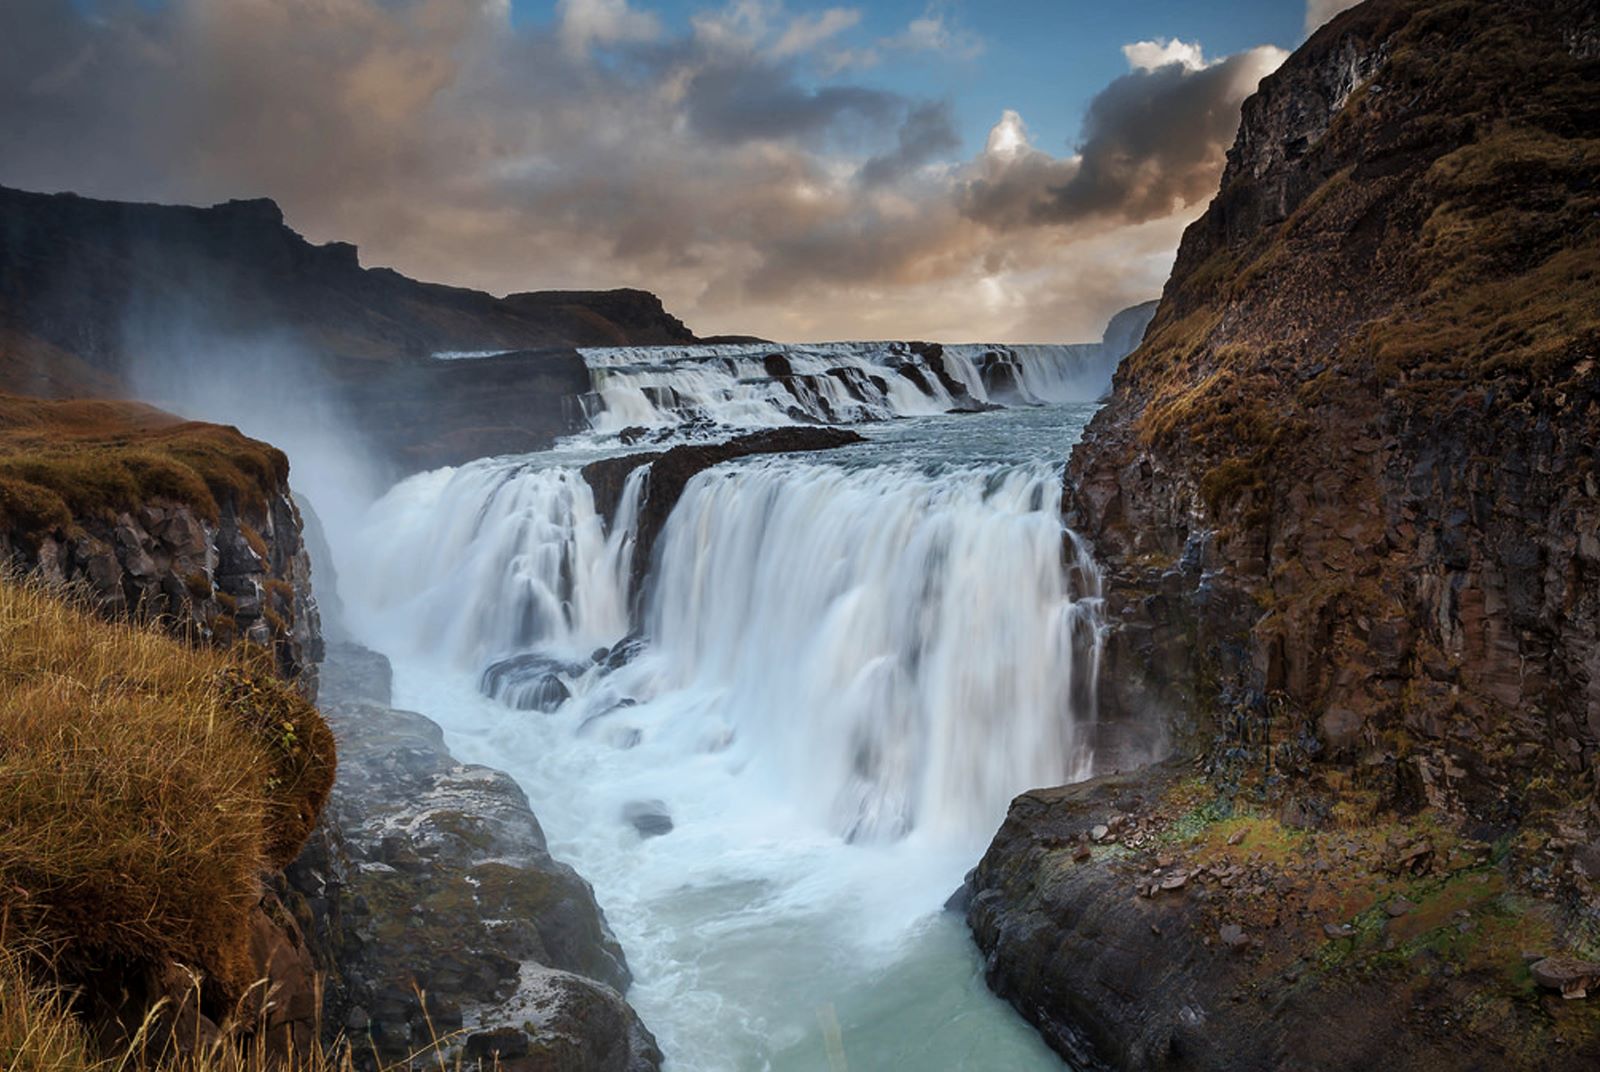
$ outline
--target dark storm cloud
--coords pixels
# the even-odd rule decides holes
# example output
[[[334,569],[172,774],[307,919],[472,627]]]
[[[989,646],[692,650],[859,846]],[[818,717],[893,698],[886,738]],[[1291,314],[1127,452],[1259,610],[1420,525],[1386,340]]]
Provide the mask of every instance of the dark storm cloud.
[[[685,100],[689,120],[695,131],[716,142],[739,142],[758,139],[811,138],[838,128],[841,122],[857,121],[880,129],[905,112],[908,103],[897,94],[856,86],[827,86],[812,90],[796,85],[786,68],[754,59],[714,62],[700,69],[690,81]]]
[[[1261,47],[1204,67],[1178,62],[1135,71],[1116,80],[1092,100],[1084,124],[1084,138],[1075,157],[1057,158],[1026,145],[995,161],[966,187],[962,208],[973,218],[1001,228],[1098,220],[1135,223],[1160,218],[1208,199],[1217,188],[1226,153],[1237,128],[1241,105],[1263,76],[1281,63],[1281,51]]]
[[[912,111],[898,129],[896,146],[891,150],[868,160],[861,168],[859,179],[866,186],[876,185],[892,181],[934,160],[959,148],[960,140],[956,132],[948,104],[944,102],[924,103]]]

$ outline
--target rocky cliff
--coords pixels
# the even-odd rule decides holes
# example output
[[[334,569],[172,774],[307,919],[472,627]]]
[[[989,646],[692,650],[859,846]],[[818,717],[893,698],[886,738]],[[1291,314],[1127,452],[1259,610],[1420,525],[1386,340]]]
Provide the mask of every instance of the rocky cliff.
[[[0,389],[45,396],[190,397],[244,386],[246,398],[267,406],[333,398],[345,418],[371,437],[404,469],[539,443],[572,429],[572,415],[563,398],[588,390],[588,376],[574,347],[694,342],[694,335],[652,295],[638,290],[520,293],[504,297],[415,281],[389,269],[361,267],[354,245],[313,245],[286,226],[280,209],[270,200],[234,201],[208,208],[121,203],[0,188]],[[517,362],[435,362],[436,352],[538,350]]]
[[[176,633],[225,647],[243,639],[273,651],[280,673],[314,700],[322,638],[298,512],[289,494],[287,458],[276,449],[221,426],[187,422],[138,403],[44,401],[0,394],[0,561],[51,582],[78,584],[107,615],[156,622]]]
[[[327,827],[290,871],[292,885],[311,894],[309,928],[326,954],[325,1028],[352,1040],[359,1057],[390,1068],[444,1037],[476,1067],[477,1059],[508,1072],[579,1068],[602,1072],[647,1072],[660,1066],[661,1055],[652,1036],[623,998],[632,976],[587,882],[548,853],[543,832],[521,789],[503,772],[454,760],[438,726],[421,714],[391,708],[389,664],[384,657],[349,643],[335,643],[324,666],[321,709],[340,741],[340,766],[327,814]]]
[[[1155,319],[1069,463],[1067,519],[1103,558],[1113,622],[1100,704],[1108,727],[1163,720],[1200,777],[1021,798],[976,876],[972,920],[997,984],[1065,1050],[1069,1036],[1096,1060],[1126,1067],[1356,1067],[1378,1054],[1407,1067],[1455,1067],[1479,1052],[1499,1067],[1578,1067],[1596,1054],[1600,1014],[1550,993],[1578,993],[1600,950],[1600,806],[1594,802],[1600,747],[1600,300],[1600,12],[1589,2],[1370,0],[1325,25],[1246,104],[1218,197],[1187,233]],[[1220,823],[1249,819],[1270,849],[1232,848]],[[1366,1029],[1389,1041],[1382,1052],[1324,1041]],[[1414,1010],[1394,1021],[1369,1017],[1373,1000]],[[1151,889],[1182,908],[1155,914],[1138,899]],[[1135,845],[1104,830],[1114,816],[1138,832]]]

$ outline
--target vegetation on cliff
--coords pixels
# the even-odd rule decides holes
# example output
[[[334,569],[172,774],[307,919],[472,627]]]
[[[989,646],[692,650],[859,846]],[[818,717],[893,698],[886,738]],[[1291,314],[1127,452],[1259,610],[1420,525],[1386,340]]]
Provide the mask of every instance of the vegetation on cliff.
[[[1591,3],[1369,0],[1326,25],[1249,99],[1218,198],[1188,233],[1146,341],[1119,369],[1114,396],[1072,460],[1072,518],[1129,582],[1134,567],[1175,568],[1188,546],[1256,609],[1211,635],[1211,660],[1179,703],[1201,713],[1251,692],[1281,696],[1283,712],[1307,722],[1324,758],[1424,758],[1428,798],[1504,822],[1544,806],[1525,794],[1537,767],[1554,765],[1578,781],[1556,806],[1582,806],[1600,731],[1600,676],[1591,660],[1600,612],[1600,488],[1600,53],[1600,17]],[[1453,769],[1475,769],[1477,786],[1447,787],[1440,741]]]
[[[1599,1053],[1600,896],[1600,173],[1600,8],[1585,0],[1366,0],[1325,25],[1248,99],[1217,199],[1186,234],[1155,320],[1069,462],[1068,519],[1104,560],[1110,631],[1101,712],[1110,721],[1168,715],[1185,764],[1020,797],[975,878],[971,920],[995,984],[1063,1050],[1129,1068],[1463,1068],[1590,1068]]]
[[[223,426],[183,420],[140,403],[91,400],[54,402],[0,393],[0,530],[35,536],[51,530],[70,531],[80,518],[111,517],[161,500],[191,507],[210,523],[219,521],[220,501],[231,500],[241,506],[265,507],[265,490],[285,483],[289,465],[283,452]]]
[[[334,742],[319,714],[290,686],[276,679],[262,652],[197,650],[153,631],[103,619],[71,600],[7,576],[0,579],[0,787],[0,945],[6,949],[0,1022],[13,1023],[25,975],[36,985],[44,971],[61,983],[81,987],[181,965],[200,974],[207,1005],[231,1005],[252,986],[249,917],[261,896],[260,877],[296,856],[332,787]],[[38,1041],[67,1038],[53,1029]]]

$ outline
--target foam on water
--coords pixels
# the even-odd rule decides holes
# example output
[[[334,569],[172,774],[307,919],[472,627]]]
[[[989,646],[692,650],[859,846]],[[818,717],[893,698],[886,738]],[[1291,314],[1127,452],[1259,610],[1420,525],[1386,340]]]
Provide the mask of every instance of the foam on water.
[[[980,964],[960,921],[938,909],[977,858],[1015,792],[1084,774],[1099,636],[1098,573],[1059,520],[1060,466],[1023,460],[972,464],[940,460],[933,439],[917,447],[900,434],[851,454],[751,460],[711,469],[690,481],[659,542],[643,606],[644,639],[633,659],[610,670],[585,658],[563,674],[573,697],[550,714],[512,710],[476,691],[484,662],[515,651],[544,650],[570,658],[622,639],[629,627],[628,550],[644,470],[637,470],[609,531],[576,469],[536,458],[493,460],[407,479],[378,503],[339,568],[360,636],[396,659],[396,701],[438,719],[459,757],[508,769],[526,789],[556,852],[591,880],[637,976],[630,996],[677,1068],[698,1071],[826,1067],[835,1022],[851,1068],[1059,1068],[1035,1034],[982,986]],[[634,801],[660,801],[675,823],[668,836],[642,840],[621,814]],[[926,422],[993,443],[1001,413]],[[1076,433],[1082,418],[1031,429],[1046,444]]]

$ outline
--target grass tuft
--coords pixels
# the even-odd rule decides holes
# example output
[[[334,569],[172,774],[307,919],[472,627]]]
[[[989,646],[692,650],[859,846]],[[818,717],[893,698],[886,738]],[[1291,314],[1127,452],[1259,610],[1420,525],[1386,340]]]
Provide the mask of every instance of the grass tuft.
[[[11,930],[49,949],[64,978],[71,979],[117,964],[185,963],[203,971],[221,998],[235,998],[249,983],[247,923],[263,870],[281,865],[297,853],[332,783],[333,739],[315,710],[265,668],[261,652],[200,650],[132,625],[105,622],[74,602],[13,579],[0,578],[0,912]]]

